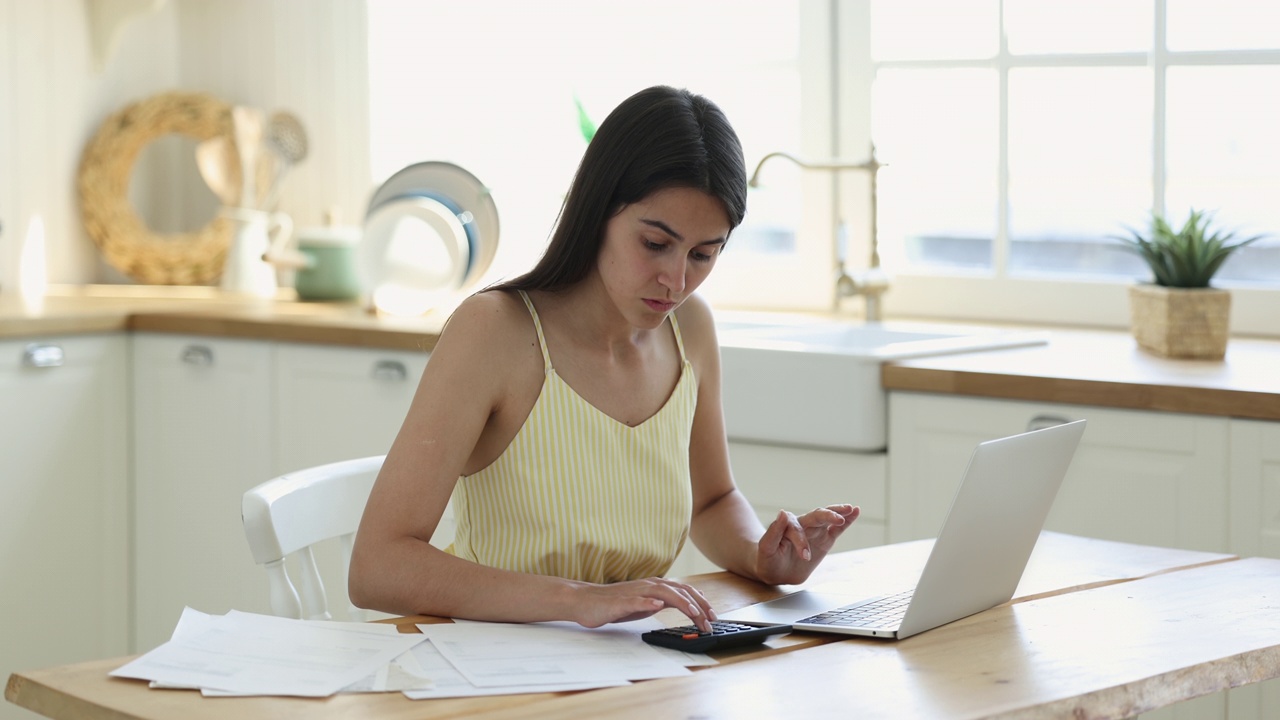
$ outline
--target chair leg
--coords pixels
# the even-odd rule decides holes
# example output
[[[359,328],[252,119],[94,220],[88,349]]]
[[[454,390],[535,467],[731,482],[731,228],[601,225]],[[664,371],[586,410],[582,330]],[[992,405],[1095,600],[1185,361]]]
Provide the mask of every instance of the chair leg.
[[[347,589],[349,581],[349,568],[353,552],[354,532],[339,536],[341,546],[342,560],[341,568],[342,572],[341,579],[343,591],[343,596],[347,598],[348,617],[353,621],[369,621],[369,612],[352,604]]]
[[[264,565],[268,575],[270,604],[273,613],[278,616],[299,619],[303,616],[298,594],[289,579],[284,564],[284,559],[269,562]]]
[[[313,620],[328,620],[332,619],[327,607],[324,586],[317,568],[311,548],[307,547],[300,551],[301,571],[299,582],[303,613],[302,617]]]

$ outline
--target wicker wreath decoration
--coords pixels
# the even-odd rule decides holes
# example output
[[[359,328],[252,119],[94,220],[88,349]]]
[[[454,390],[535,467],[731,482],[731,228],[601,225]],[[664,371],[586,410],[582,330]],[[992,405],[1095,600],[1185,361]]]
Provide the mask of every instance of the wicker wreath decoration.
[[[82,219],[89,235],[113,267],[140,283],[179,285],[210,284],[220,276],[233,232],[232,222],[220,215],[195,232],[165,234],[152,232],[138,216],[128,197],[131,170],[144,146],[165,134],[178,133],[203,141],[223,134],[232,143],[231,106],[209,95],[200,93],[168,92],[129,105],[106,119],[85,149],[80,164],[77,185]]]

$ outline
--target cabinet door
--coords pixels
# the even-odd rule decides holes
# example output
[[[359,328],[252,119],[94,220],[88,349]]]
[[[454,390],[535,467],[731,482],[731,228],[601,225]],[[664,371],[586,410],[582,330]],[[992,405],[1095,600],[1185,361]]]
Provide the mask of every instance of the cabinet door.
[[[1227,550],[1227,419],[1183,414],[892,392],[890,400],[889,491],[889,539],[895,541],[936,536],[976,443],[1021,432],[1039,424],[1086,418],[1090,422],[1047,522],[1047,529],[1113,540],[1218,552]]]
[[[1280,423],[1242,420],[1230,420],[1231,530],[1230,552],[1244,556],[1263,556],[1280,558]]]
[[[127,342],[123,336],[86,335],[0,342],[0,525],[0,678],[12,672],[124,654],[129,651],[128,470]],[[6,703],[0,716],[11,717],[20,711]]]
[[[336,461],[387,453],[402,425],[429,357],[427,352],[358,349],[329,346],[279,344],[276,351],[275,379],[277,403],[275,435],[278,439],[276,470],[279,474]],[[447,508],[431,541],[439,548],[452,543],[454,526],[451,510]],[[322,570],[334,563],[327,556],[342,553],[321,548],[318,552]]]
[[[1230,552],[1243,556],[1280,557],[1280,423],[1232,419],[1230,423]],[[1280,707],[1280,680],[1274,680],[1258,685],[1235,689],[1229,693],[1229,708],[1231,720],[1263,720],[1274,717],[1275,709]]]
[[[167,640],[184,606],[219,615],[233,609],[268,612],[265,572],[254,564],[246,542],[241,519],[242,495],[248,488],[272,478],[272,347],[270,343],[213,338],[139,333],[134,336],[135,474],[136,650],[146,651]]]
[[[736,484],[751,504],[762,524],[771,523],[782,508],[798,515],[825,505],[848,503],[861,506],[861,516],[839,539],[834,547],[835,552],[883,544],[885,540],[885,517],[886,456],[882,453],[863,453],[841,452],[756,443],[730,442],[730,458]],[[720,569],[708,560],[689,541],[669,573],[674,576],[714,571]]]
[[[426,352],[392,351],[281,343],[277,345],[275,374],[278,408],[276,435],[278,439],[277,471],[281,473],[330,462],[386,453],[400,429],[429,356]]]

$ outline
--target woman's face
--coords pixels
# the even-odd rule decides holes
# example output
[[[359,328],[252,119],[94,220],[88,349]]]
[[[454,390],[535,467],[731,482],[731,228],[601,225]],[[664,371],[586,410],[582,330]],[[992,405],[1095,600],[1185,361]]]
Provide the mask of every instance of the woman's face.
[[[622,314],[636,327],[656,327],[706,279],[727,239],[731,226],[721,201],[703,191],[686,188],[669,188],[654,192],[640,201],[626,206],[607,222],[602,246],[598,258],[598,270],[607,292]]]

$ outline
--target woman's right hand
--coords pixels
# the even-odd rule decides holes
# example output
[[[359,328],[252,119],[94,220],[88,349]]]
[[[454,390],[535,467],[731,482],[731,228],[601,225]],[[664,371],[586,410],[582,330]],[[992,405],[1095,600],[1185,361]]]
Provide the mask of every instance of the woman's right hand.
[[[716,618],[709,602],[696,588],[681,582],[659,577],[608,584],[576,583],[570,598],[572,619],[585,627],[594,628],[610,623],[630,621],[648,617],[665,608],[673,608],[683,613],[703,631],[710,632],[710,622]]]

